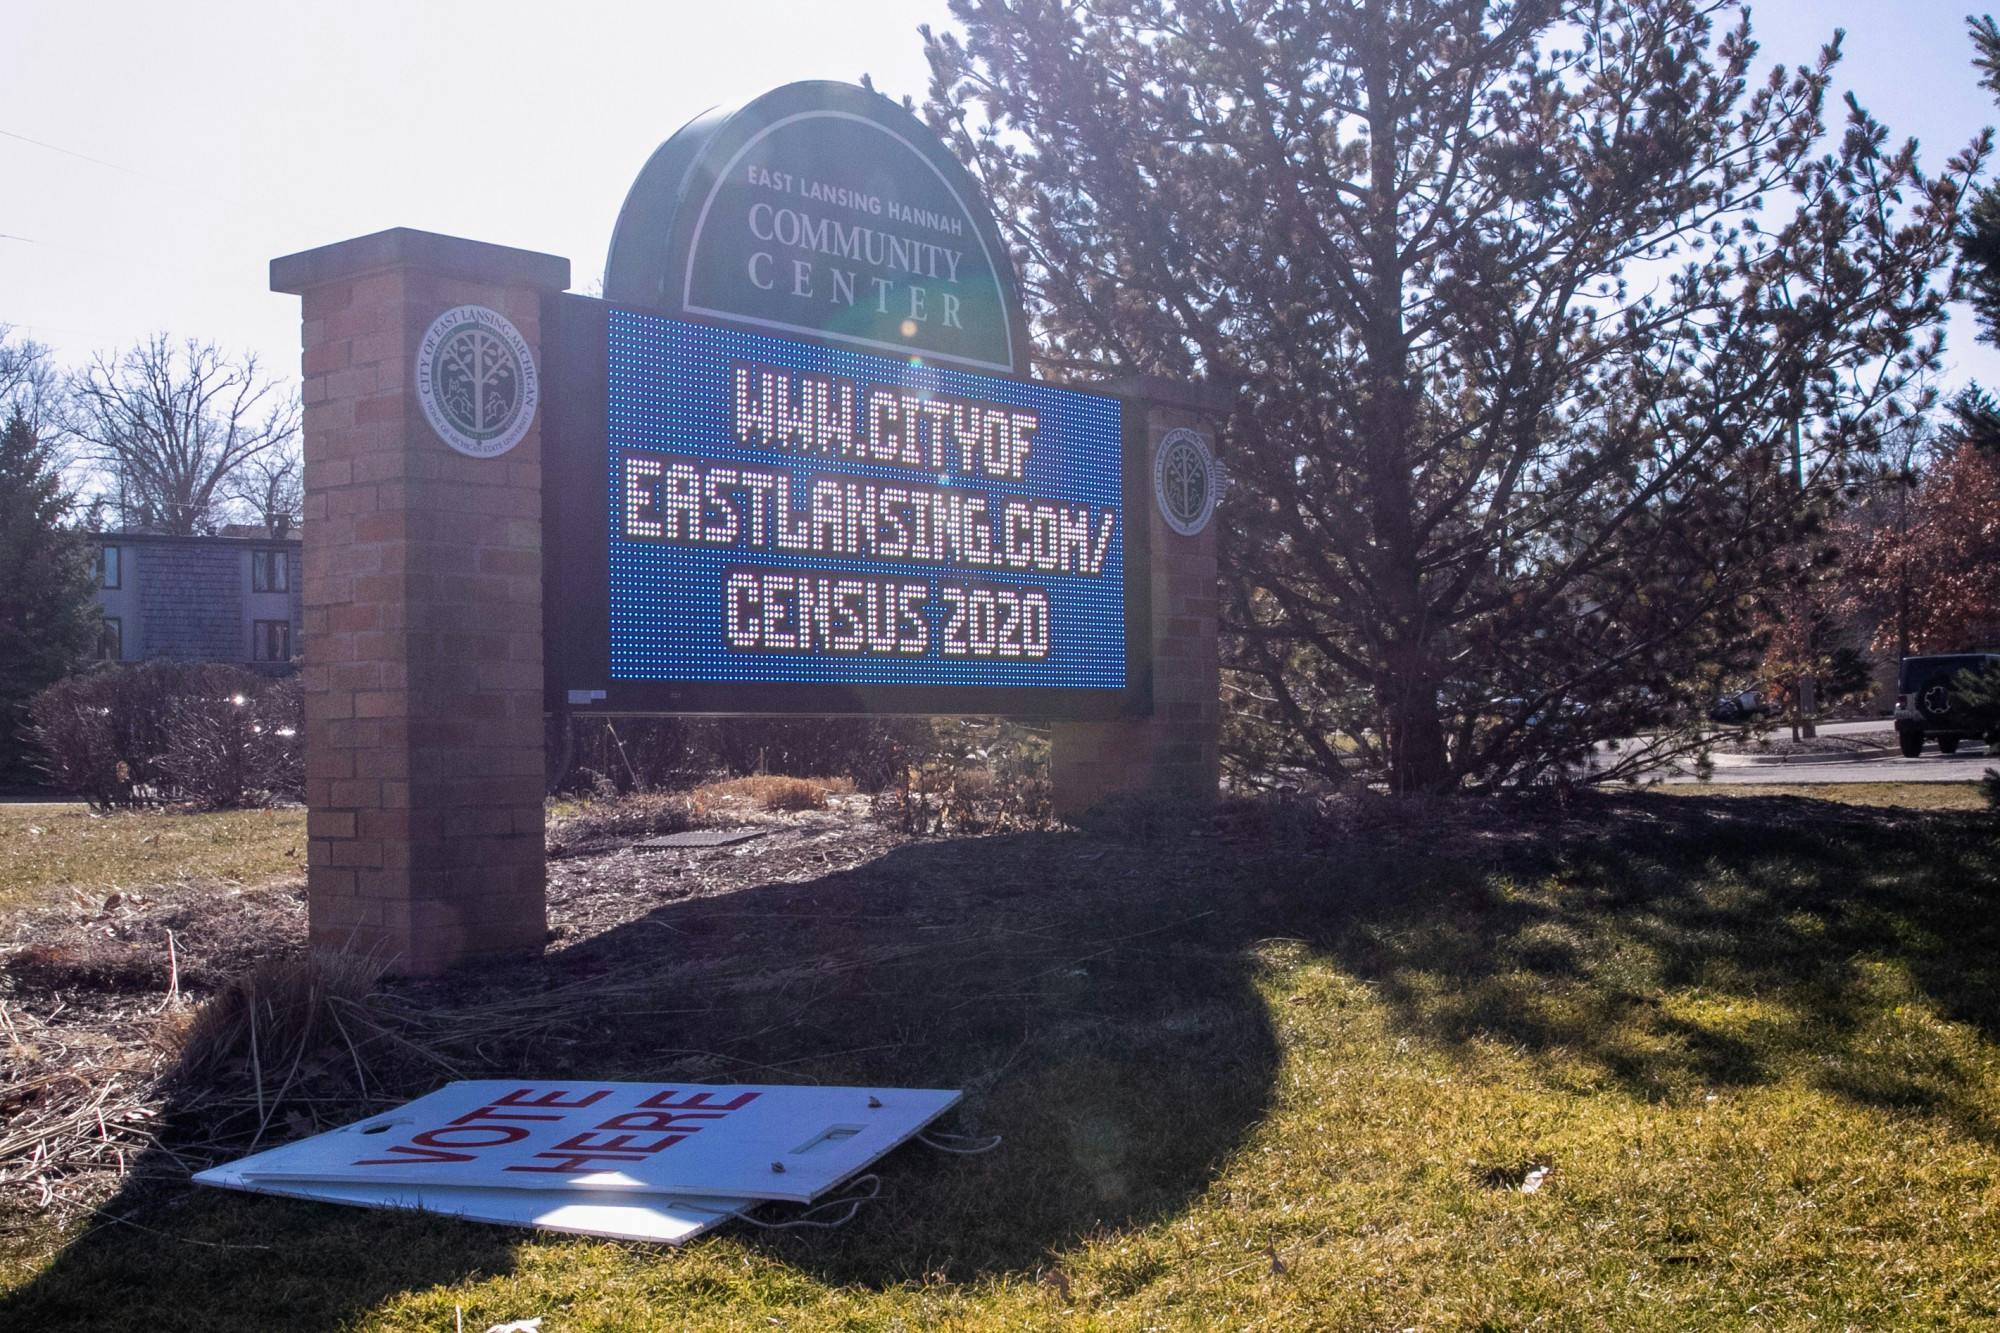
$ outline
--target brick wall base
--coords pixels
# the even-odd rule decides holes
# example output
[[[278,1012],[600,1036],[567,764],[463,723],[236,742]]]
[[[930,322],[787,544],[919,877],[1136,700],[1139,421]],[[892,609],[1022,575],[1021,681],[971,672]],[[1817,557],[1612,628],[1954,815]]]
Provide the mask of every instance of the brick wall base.
[[[425,421],[413,385],[417,345],[435,317],[453,306],[478,303],[505,314],[539,355],[540,297],[568,286],[567,260],[399,228],[273,261],[272,287],[302,296],[305,487],[302,588],[310,936],[313,947],[374,952],[405,974],[429,974],[468,960],[538,949],[545,942],[541,580],[541,443],[538,423],[513,451],[487,460],[452,451]]]
[[[1147,484],[1146,508],[1152,556],[1150,576],[1153,713],[1147,717],[1106,721],[1057,723],[1052,730],[1051,771],[1054,804],[1059,815],[1072,818],[1113,795],[1151,794],[1200,803],[1215,801],[1219,783],[1219,683],[1216,527],[1213,521],[1195,537],[1183,537],[1167,526]],[[1190,407],[1154,404],[1148,410],[1146,467],[1164,434],[1180,426],[1208,432],[1206,415]]]

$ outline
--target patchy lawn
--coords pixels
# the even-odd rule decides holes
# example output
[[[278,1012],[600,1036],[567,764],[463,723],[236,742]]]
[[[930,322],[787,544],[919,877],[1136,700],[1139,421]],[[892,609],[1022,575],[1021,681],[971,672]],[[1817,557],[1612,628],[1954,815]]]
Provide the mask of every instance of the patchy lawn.
[[[736,849],[646,856],[622,850],[568,856],[551,867],[561,945],[545,961],[399,995],[467,1074],[899,1083],[966,1087],[967,1110],[946,1128],[1005,1136],[995,1153],[949,1158],[912,1146],[885,1160],[883,1196],[838,1231],[760,1232],[736,1225],[678,1251],[194,1190],[157,1153],[94,1223],[56,1238],[21,1213],[6,1247],[0,1326],[438,1330],[541,1317],[544,1333],[639,1328],[1587,1328],[1991,1326],[2000,1316],[2000,825],[1983,815],[1842,806],[1759,791],[1582,798],[1565,806],[1506,803],[1365,804],[1320,820],[1265,812],[1186,822],[1146,843],[1069,832],[916,842],[871,825],[847,802]],[[8,1002],[47,1009],[63,997],[36,990]]]
[[[1891,782],[1781,785],[1777,784],[1712,782],[1704,784],[1688,783],[1664,784],[1648,790],[1671,795],[1767,798],[1800,797],[1849,805],[1895,808],[1909,810],[1968,811],[1988,809],[1980,784],[1973,782]]]
[[[72,888],[99,899],[113,893],[193,882],[255,883],[303,871],[304,810],[226,812],[206,814],[123,813],[97,816],[80,806],[0,806],[0,913],[50,903]]]

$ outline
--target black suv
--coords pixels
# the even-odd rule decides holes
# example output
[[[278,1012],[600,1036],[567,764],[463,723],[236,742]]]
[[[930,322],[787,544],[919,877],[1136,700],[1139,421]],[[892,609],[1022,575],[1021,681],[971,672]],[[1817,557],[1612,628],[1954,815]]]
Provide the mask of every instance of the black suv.
[[[1961,698],[1956,678],[1963,672],[1984,673],[2000,665],[2000,653],[1970,653],[1903,658],[1901,665],[1894,719],[1901,751],[1905,757],[1918,757],[1927,737],[1936,739],[1940,753],[1954,754],[1963,738],[1986,739],[1990,747],[2000,736],[2000,718],[1985,710],[1975,711]]]

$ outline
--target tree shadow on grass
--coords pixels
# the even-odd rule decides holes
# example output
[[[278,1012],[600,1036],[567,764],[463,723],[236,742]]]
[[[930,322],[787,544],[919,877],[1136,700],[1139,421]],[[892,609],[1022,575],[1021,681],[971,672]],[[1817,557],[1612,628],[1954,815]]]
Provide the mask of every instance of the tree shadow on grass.
[[[424,1001],[469,1012],[488,1002],[545,994],[552,1005],[518,1036],[483,1042],[465,1076],[963,1087],[967,1102],[941,1128],[1003,1137],[999,1150],[965,1158],[910,1145],[884,1162],[885,1195],[840,1232],[736,1233],[828,1282],[881,1285],[938,1274],[961,1280],[1030,1269],[1100,1228],[1143,1225],[1184,1208],[1267,1109],[1278,1055],[1246,949],[1252,915],[1199,892],[1211,868],[1179,846],[1136,849],[1063,833],[910,844],[840,873],[674,901],[539,962],[418,991]],[[398,1293],[508,1272],[527,1233],[435,1219],[155,1184],[130,1184],[44,1272],[0,1303],[5,1327],[316,1328],[349,1325]],[[134,1178],[172,1172],[155,1154]]]
[[[1929,1015],[1966,1026],[1972,1045],[2000,1040],[2000,828],[1982,816],[1893,816],[1791,798],[1675,798],[1671,827],[1626,826],[1609,800],[1603,833],[1481,867],[1466,866],[1360,904],[1321,943],[1344,968],[1375,986],[1403,1027],[1450,1047],[1492,1040],[1544,1059],[1553,1079],[1606,1082],[1637,1098],[1670,1100],[1795,1077],[1855,1102],[1940,1116],[1985,1143],[2000,1144],[1988,1075],[1964,1061]]]

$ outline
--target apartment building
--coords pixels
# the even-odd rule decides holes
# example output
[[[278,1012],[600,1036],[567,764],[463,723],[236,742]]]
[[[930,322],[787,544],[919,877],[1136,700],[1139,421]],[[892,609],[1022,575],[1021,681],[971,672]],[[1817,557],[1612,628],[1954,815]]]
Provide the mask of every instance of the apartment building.
[[[139,661],[154,658],[224,662],[270,671],[288,670],[299,654],[301,625],[300,542],[296,537],[275,537],[260,529],[232,527],[214,536],[171,536],[139,532],[109,532],[91,536],[97,549],[98,601],[105,621],[97,655],[104,660]]]

